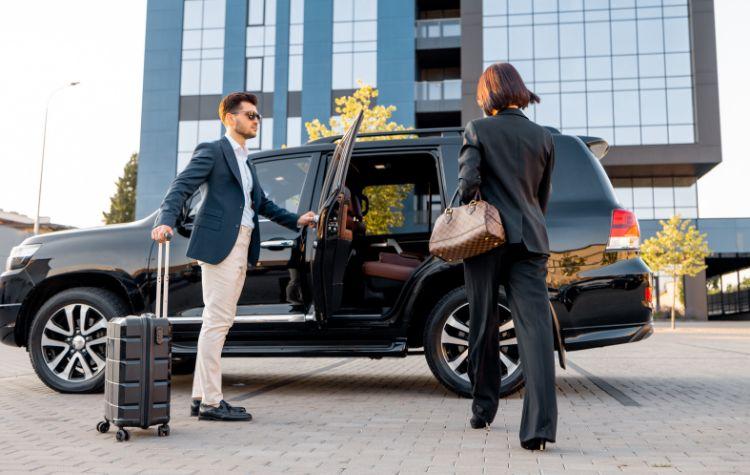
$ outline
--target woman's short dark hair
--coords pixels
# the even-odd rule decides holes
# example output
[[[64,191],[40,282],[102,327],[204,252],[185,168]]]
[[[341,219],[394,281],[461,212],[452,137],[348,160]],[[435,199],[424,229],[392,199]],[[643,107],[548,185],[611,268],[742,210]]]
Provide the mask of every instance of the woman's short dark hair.
[[[258,100],[256,95],[248,92],[235,92],[229,94],[222,99],[219,105],[218,112],[220,118],[223,122],[227,113],[236,111],[237,107],[243,102],[249,102],[257,107]]]
[[[531,103],[540,103],[540,98],[526,87],[524,82],[517,70],[511,63],[494,63],[485,70],[478,81],[477,92],[477,103],[488,116],[493,114],[493,110],[499,112],[505,109],[510,105],[515,105],[522,109],[526,108]]]

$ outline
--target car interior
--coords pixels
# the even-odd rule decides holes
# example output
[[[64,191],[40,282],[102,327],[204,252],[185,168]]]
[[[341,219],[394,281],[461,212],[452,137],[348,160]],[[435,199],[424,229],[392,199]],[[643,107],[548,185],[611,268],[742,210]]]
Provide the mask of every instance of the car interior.
[[[404,284],[429,255],[428,247],[430,234],[435,221],[443,209],[436,157],[426,154],[353,155],[344,186],[345,225],[340,232],[340,238],[352,241],[344,277],[344,288],[341,313],[383,313],[393,306]]]

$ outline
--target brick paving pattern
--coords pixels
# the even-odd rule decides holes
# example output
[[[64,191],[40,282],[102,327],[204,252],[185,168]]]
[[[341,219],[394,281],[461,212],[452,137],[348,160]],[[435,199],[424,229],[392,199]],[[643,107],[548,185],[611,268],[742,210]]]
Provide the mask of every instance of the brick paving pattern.
[[[0,471],[47,473],[300,473],[393,474],[432,473],[642,474],[693,473],[750,473],[750,322],[681,322],[674,333],[660,322],[654,335],[643,342],[569,353],[571,368],[557,371],[559,414],[558,441],[545,452],[527,452],[519,447],[518,438],[522,392],[504,400],[490,432],[469,428],[470,402],[444,390],[433,378],[421,354],[402,359],[314,358],[301,359],[263,358],[224,359],[226,399],[248,407],[255,419],[249,423],[202,422],[188,416],[191,376],[177,376],[173,380],[172,434],[165,438],[156,437],[155,431],[132,430],[130,442],[116,443],[113,432],[99,435],[94,429],[102,414],[102,395],[62,395],[48,389],[35,376],[24,351],[0,345],[0,444],[3,456]]]

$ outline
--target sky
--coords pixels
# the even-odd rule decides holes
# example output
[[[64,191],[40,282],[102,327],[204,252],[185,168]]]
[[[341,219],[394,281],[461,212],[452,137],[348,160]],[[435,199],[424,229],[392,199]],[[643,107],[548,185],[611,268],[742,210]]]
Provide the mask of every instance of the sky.
[[[80,81],[80,85],[59,90],[50,99],[41,206],[41,216],[50,216],[53,222],[81,227],[102,225],[102,212],[109,209],[109,199],[115,190],[115,184],[131,154],[138,151],[139,141],[146,15],[146,0],[25,0],[21,1],[0,1],[0,129],[0,209],[18,212],[33,217],[36,213],[45,108],[51,92],[72,81]],[[719,90],[723,155],[723,162],[698,181],[700,217],[750,217],[750,198],[746,190],[750,167],[750,155],[745,144],[747,118],[750,107],[750,61],[746,60],[750,34],[747,22],[750,17],[750,0],[715,0]]]

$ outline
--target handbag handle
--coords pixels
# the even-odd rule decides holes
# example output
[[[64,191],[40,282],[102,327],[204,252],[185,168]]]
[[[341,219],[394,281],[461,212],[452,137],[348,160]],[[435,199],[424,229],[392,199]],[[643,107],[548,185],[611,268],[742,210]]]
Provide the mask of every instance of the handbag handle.
[[[459,188],[457,187],[455,192],[448,205],[446,209],[450,209],[451,208],[459,193]],[[478,201],[482,199],[479,189],[476,190],[475,196],[473,201]]]

